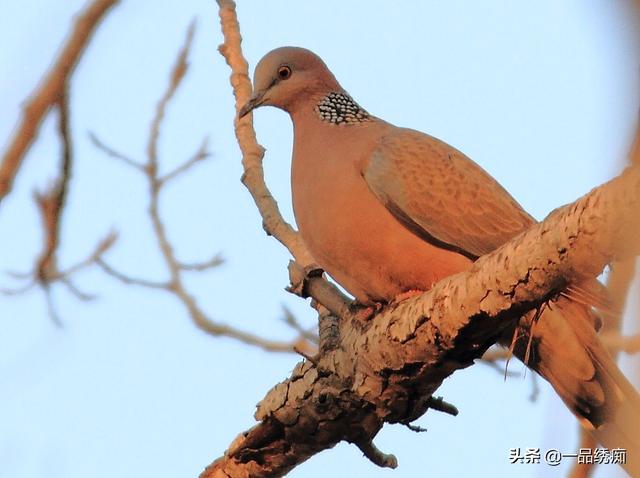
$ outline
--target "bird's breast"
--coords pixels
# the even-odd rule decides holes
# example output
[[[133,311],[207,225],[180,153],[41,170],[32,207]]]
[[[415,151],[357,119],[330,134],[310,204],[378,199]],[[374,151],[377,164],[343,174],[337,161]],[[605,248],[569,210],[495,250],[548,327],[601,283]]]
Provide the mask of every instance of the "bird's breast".
[[[295,218],[302,237],[318,264],[362,303],[389,301],[402,292],[415,289],[426,290],[440,278],[467,269],[471,263],[468,259],[456,253],[435,247],[415,235],[398,222],[368,188],[362,172],[378,142],[371,140],[382,135],[387,124],[371,123],[353,125],[324,125],[306,130],[295,124],[292,170],[292,193]]]

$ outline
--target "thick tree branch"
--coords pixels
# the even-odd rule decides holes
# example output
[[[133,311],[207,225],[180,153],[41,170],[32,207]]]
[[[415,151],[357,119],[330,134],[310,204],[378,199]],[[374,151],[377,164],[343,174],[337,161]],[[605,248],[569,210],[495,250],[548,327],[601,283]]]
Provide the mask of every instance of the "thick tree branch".
[[[111,7],[118,3],[118,0],[95,0],[76,20],[73,31],[49,72],[31,95],[23,108],[23,113],[20,123],[16,126],[12,138],[7,146],[0,165],[0,202],[10,192],[15,177],[23,159],[37,135],[41,123],[49,109],[56,104],[63,93],[73,70],[89,42],[91,36],[102,19]]]
[[[291,378],[273,388],[259,405],[255,417],[262,422],[237,439],[229,450],[203,473],[202,477],[227,476],[279,476],[316,453],[341,441],[361,442],[366,437],[373,438],[383,423],[409,423],[427,411],[432,395],[446,377],[457,370],[471,365],[514,320],[553,297],[568,284],[597,276],[607,263],[638,251],[623,240],[639,221],[636,212],[640,204],[640,169],[630,168],[619,177],[596,189],[576,202],[554,212],[544,221],[478,261],[470,271],[447,278],[426,293],[385,309],[366,325],[354,319],[341,321],[339,346],[320,357],[317,366],[306,361],[297,367]]]
[[[639,220],[636,213],[640,204],[640,172],[634,167],[572,204],[554,212],[547,219],[476,262],[471,270],[443,280],[425,294],[384,309],[371,321],[365,323],[349,312],[346,300],[318,274],[308,274],[313,265],[298,258],[308,256],[297,235],[283,220],[264,183],[261,165],[263,150],[256,142],[251,122],[235,118],[235,125],[245,167],[245,185],[249,188],[264,219],[265,229],[277,237],[303,265],[291,264],[290,271],[294,290],[311,296],[339,317],[337,345],[325,350],[314,360],[300,363],[289,379],[275,386],[259,405],[255,416],[260,423],[237,438],[224,455],[209,466],[201,476],[280,476],[311,456],[344,440],[359,444],[370,443],[384,423],[409,423],[422,415],[433,402],[432,395],[444,379],[456,370],[469,366],[509,327],[524,314],[557,296],[567,285],[597,276],[607,263],[638,253],[638,244],[633,232]],[[220,48],[232,70],[231,80],[238,107],[247,99],[250,89],[246,62],[242,57],[239,30],[232,0],[218,0],[225,43]],[[250,173],[255,180],[246,181]]]

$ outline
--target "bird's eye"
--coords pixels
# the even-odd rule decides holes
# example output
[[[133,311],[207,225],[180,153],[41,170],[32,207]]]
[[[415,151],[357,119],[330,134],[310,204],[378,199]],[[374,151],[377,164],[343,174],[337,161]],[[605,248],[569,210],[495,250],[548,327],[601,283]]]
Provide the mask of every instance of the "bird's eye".
[[[284,80],[288,79],[291,75],[291,69],[287,66],[281,66],[278,70],[278,77],[282,80]]]

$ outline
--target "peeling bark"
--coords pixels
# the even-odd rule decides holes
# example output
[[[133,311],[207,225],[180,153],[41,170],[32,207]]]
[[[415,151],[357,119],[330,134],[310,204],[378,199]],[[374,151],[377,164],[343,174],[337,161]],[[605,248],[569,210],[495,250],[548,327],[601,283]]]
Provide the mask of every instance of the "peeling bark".
[[[569,284],[598,276],[607,264],[638,253],[640,243],[634,233],[640,223],[640,167],[630,167],[618,177],[594,190],[577,201],[553,212],[544,220],[497,250],[479,259],[469,271],[442,280],[428,292],[393,306],[386,307],[372,320],[364,322],[352,314],[340,314],[337,345],[323,351],[314,364],[306,360],[297,366],[291,377],[273,388],[258,406],[255,417],[260,423],[237,438],[226,453],[207,468],[200,477],[281,476],[316,453],[344,440],[358,444],[369,443],[385,423],[409,423],[424,414],[429,407],[431,397],[443,380],[457,370],[472,365],[519,317],[554,297]],[[306,288],[313,297],[317,286],[327,295],[322,277],[310,277]],[[629,456],[640,450],[628,450]]]

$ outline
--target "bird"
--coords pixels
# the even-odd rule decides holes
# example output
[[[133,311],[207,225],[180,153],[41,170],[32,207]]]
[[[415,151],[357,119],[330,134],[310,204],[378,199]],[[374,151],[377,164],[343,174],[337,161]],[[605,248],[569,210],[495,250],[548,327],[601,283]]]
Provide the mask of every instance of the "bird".
[[[267,53],[255,66],[252,97],[237,112],[240,119],[261,106],[274,106],[290,114],[294,130],[291,176],[294,215],[302,239],[318,265],[363,305],[391,303],[417,291],[427,291],[442,278],[468,270],[480,256],[490,253],[537,222],[489,173],[454,147],[426,133],[393,125],[369,113],[346,92],[321,58],[309,50],[297,47],[281,47]],[[527,315],[501,338],[525,364],[549,381],[562,400],[588,430],[608,446],[634,446],[639,449],[635,428],[640,422],[640,397],[618,368],[597,336],[600,321],[592,306],[607,307],[602,285],[595,280],[569,285],[551,306]]]

